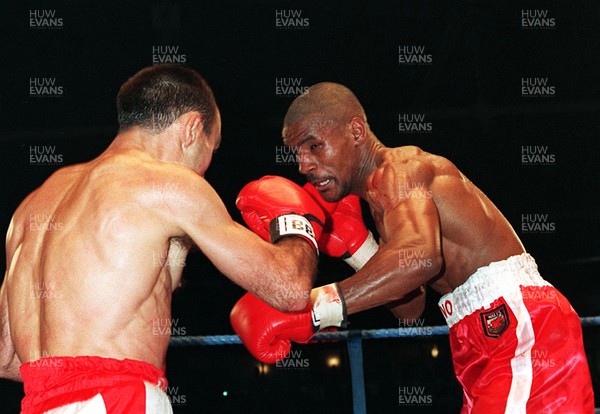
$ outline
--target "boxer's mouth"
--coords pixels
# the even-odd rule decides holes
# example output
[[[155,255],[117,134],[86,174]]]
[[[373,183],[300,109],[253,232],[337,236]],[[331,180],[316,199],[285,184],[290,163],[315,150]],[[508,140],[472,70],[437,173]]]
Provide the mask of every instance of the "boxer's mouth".
[[[329,184],[333,182],[334,181],[330,178],[325,178],[327,179],[316,180],[312,181],[312,183],[315,187],[317,190],[321,191],[326,189]]]

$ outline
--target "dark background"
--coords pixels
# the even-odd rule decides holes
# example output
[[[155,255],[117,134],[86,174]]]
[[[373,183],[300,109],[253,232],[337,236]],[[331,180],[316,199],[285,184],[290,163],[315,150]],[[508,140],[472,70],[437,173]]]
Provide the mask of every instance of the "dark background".
[[[1,180],[0,229],[3,234],[18,203],[57,168],[97,157],[117,133],[115,97],[120,85],[138,70],[153,63],[153,46],[173,46],[185,57],[185,65],[200,71],[214,90],[223,117],[222,144],[207,175],[235,219],[241,220],[233,203],[244,183],[266,174],[282,175],[303,183],[295,168],[276,159],[283,117],[293,97],[276,94],[276,80],[294,78],[303,88],[325,79],[348,85],[362,102],[374,133],[388,146],[412,144],[449,158],[499,206],[537,261],[544,276],[568,297],[580,316],[600,315],[598,230],[600,75],[600,5],[597,1],[563,2],[452,1],[304,2],[268,0],[255,3],[240,1],[123,1],[115,4],[74,1],[26,1],[2,6],[1,26],[3,59],[0,96],[0,150]],[[258,363],[240,346],[171,348],[168,355],[168,374],[175,413],[287,412],[342,413],[352,412],[351,388],[346,343],[297,346],[309,367],[292,369],[272,366],[266,375],[260,375]],[[410,339],[364,340],[364,355],[368,413],[459,412],[461,392],[452,370],[447,337],[426,336]],[[231,334],[228,312],[243,292],[217,272],[200,253],[190,254],[183,287],[174,293],[173,314],[188,335]],[[352,328],[398,327],[398,321],[384,310],[376,309],[351,317]],[[596,391],[600,380],[599,328],[584,328],[585,343]],[[17,413],[23,386],[0,380],[0,413]],[[398,114],[424,114],[433,127],[430,133],[403,133],[398,130]],[[546,78],[556,93],[549,97],[522,97],[521,78]],[[424,46],[432,64],[413,66],[398,64],[399,46]],[[399,387],[422,387],[433,402],[425,407],[398,405]],[[351,275],[347,266],[322,257],[318,285]],[[53,78],[63,89],[61,96],[30,96],[30,78]],[[521,155],[523,146],[546,147],[555,160],[548,165],[523,165]],[[30,164],[30,149],[36,146],[50,146],[63,157],[59,165]],[[543,10],[556,22],[553,27],[523,28],[521,18],[522,10]],[[522,231],[523,214],[546,214],[555,231],[548,233]],[[61,27],[30,27],[30,10],[54,10]],[[300,12],[306,26],[276,27],[276,10]],[[430,291],[425,319],[428,325],[442,324],[435,293]],[[325,368],[325,359],[331,355],[341,356],[339,368]],[[439,358],[431,358],[432,345],[439,346]]]

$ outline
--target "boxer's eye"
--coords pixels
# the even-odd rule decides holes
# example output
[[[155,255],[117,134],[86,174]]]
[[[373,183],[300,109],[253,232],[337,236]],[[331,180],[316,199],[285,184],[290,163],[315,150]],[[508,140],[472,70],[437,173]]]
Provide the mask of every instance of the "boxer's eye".
[[[321,146],[320,142],[319,144],[313,144],[310,146],[310,150],[312,151],[316,150],[316,149],[321,147]]]

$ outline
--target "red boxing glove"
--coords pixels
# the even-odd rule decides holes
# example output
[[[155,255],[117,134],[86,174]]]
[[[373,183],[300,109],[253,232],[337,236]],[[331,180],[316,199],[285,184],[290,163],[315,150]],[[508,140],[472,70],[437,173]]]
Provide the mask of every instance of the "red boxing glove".
[[[291,341],[302,343],[308,342],[313,335],[321,329],[329,327],[346,327],[346,310],[343,298],[336,284],[332,284],[311,290],[311,304],[305,311],[285,313],[277,310],[250,293],[245,294],[234,306],[230,315],[231,324],[234,330],[251,354],[260,361],[267,363],[273,363],[283,359],[288,355],[291,349]]]
[[[247,225],[257,234],[264,239],[273,243],[282,237],[290,235],[300,236],[310,242],[314,249],[318,252],[317,241],[320,237],[325,219],[325,214],[317,202],[299,186],[286,178],[275,176],[265,176],[249,183],[240,191],[236,201],[236,205]]]
[[[324,200],[312,184],[307,183],[303,188],[330,214],[326,221],[322,235],[318,242],[319,250],[330,256],[341,258],[357,271],[378,251],[378,246],[371,233],[364,224],[359,197],[355,195],[348,195],[336,203],[331,203]]]
[[[266,363],[274,363],[285,358],[291,350],[291,341],[286,334],[292,330],[305,330],[304,335],[312,334],[311,314],[307,311],[284,313],[277,310],[250,293],[246,293],[235,305],[230,314],[230,319],[232,327],[243,343],[252,355],[259,360]]]
[[[327,220],[334,213],[339,203],[340,202],[329,202],[322,198],[319,192],[314,185],[309,182],[302,187],[306,192],[311,195],[313,199],[317,202],[326,213],[327,215]]]

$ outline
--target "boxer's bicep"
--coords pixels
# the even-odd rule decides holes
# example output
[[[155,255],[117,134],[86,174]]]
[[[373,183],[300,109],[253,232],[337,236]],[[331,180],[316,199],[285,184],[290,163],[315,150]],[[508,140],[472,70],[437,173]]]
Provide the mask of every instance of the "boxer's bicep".
[[[402,323],[406,326],[419,326],[412,323],[420,318],[425,308],[426,290],[425,286],[420,286],[420,287],[411,292],[400,299],[391,302],[385,305],[399,321],[402,327]]]
[[[417,192],[412,192],[396,206],[383,214],[383,223],[387,237],[387,243],[399,251],[405,251],[423,258],[441,255],[441,239],[439,214],[433,199],[426,190]]]
[[[309,244],[305,240],[297,239],[271,245],[258,236],[232,219],[219,196],[206,181],[202,180],[195,183],[191,183],[185,194],[187,199],[181,201],[177,222],[181,229],[198,247],[216,267],[223,274],[237,284],[260,297],[272,305],[282,309],[295,306],[294,301],[283,300],[279,304],[278,299],[285,298],[277,289],[286,289],[299,291],[307,291],[311,288],[316,267],[316,260]],[[299,293],[294,296],[299,298],[303,295]],[[293,293],[286,295],[293,298]],[[303,262],[310,259],[310,263]]]
[[[259,261],[263,253],[253,248],[256,243],[261,242],[260,238],[234,221],[229,214],[223,202],[213,188],[205,180],[201,179],[186,184],[182,193],[174,201],[177,205],[166,210],[176,212],[171,216],[177,227],[181,229],[220,270],[229,269],[227,263],[245,258],[247,255],[238,253],[242,246],[247,246]]]
[[[412,200],[398,205],[385,212],[382,218],[385,226],[386,241],[372,258],[353,276],[341,282],[342,291],[346,299],[348,313],[351,314],[389,303],[402,298],[427,282],[438,273],[440,268],[439,231],[439,222],[436,222],[436,211],[424,200],[418,201]],[[428,211],[424,217],[423,211]]]
[[[375,210],[380,211],[378,227],[385,242],[365,266],[353,276],[340,283],[346,302],[349,314],[389,303],[403,297],[429,281],[433,277],[439,273],[442,265],[439,216],[432,194],[428,188],[429,180],[428,171],[419,165],[415,169],[406,164],[399,172],[394,166],[381,170],[371,193],[372,201],[375,205]]]
[[[430,187],[433,177],[432,167],[422,162],[413,160],[399,166],[391,165],[386,167],[382,172],[377,193],[380,194],[386,204],[382,206],[381,225],[387,243],[400,251],[408,249],[414,249],[406,252],[423,257],[441,254],[440,245],[441,238],[439,213]]]

